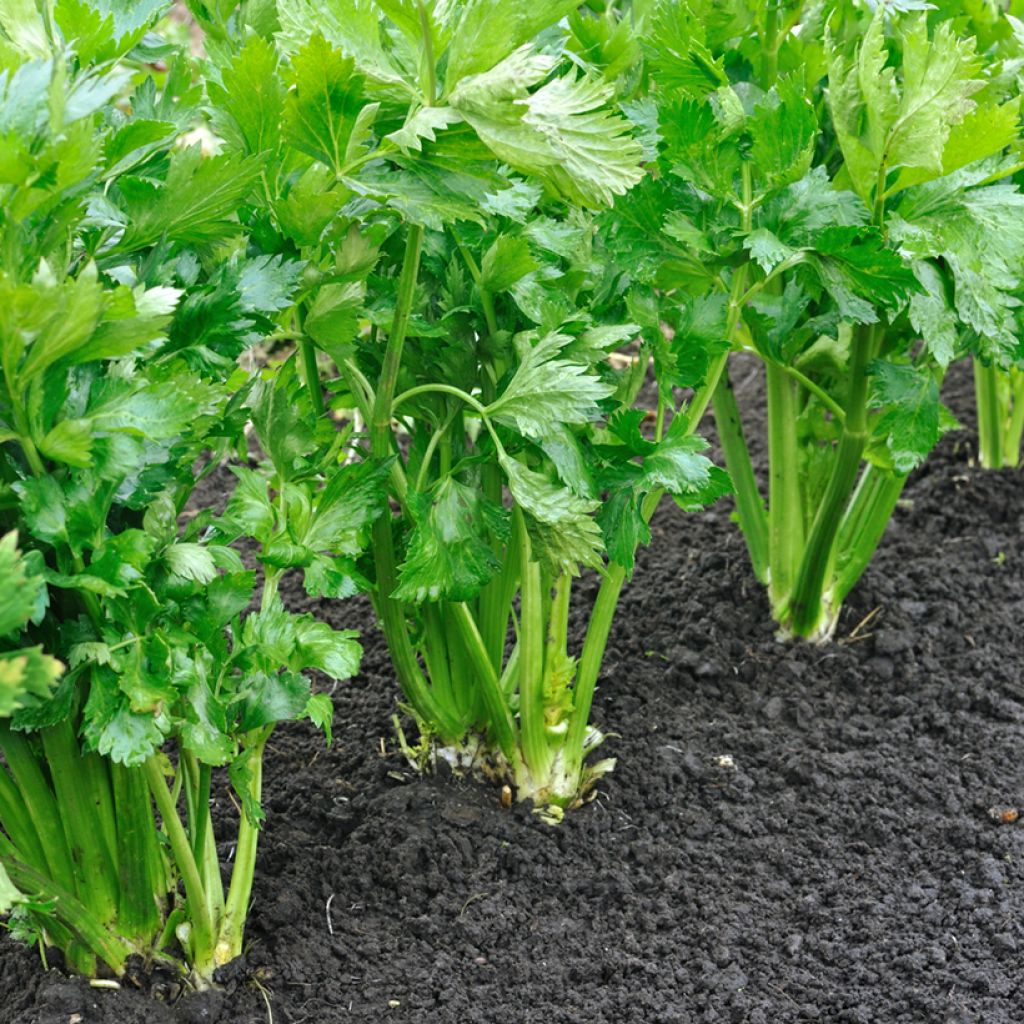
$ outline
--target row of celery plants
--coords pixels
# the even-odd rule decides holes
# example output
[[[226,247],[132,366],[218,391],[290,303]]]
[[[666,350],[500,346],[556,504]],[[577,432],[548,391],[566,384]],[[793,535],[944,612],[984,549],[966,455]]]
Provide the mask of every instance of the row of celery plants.
[[[82,19],[78,5],[0,15],[0,121],[4,134],[0,350],[0,568],[5,572],[0,741],[0,897],[22,934],[59,946],[77,971],[122,970],[130,953],[167,957],[177,945],[198,985],[239,952],[255,866],[263,751],[277,721],[307,717],[327,728],[331,706],[302,673],[353,674],[360,653],[353,636],[284,609],[277,588],[287,572],[323,602],[369,591],[421,742],[419,753],[486,768],[555,820],[584,798],[611,761],[587,761],[603,739],[589,717],[618,599],[662,496],[695,510],[731,489],[695,431],[712,408],[752,561],[785,634],[824,640],[878,544],[908,475],[954,421],[938,402],[942,379],[954,358],[1007,354],[1014,339],[1023,201],[1013,182],[1018,109],[1009,56],[982,58],[963,19],[839,3],[829,12],[797,2],[612,4],[281,0],[189,6],[204,32],[205,56],[193,61],[150,30],[157,10]],[[755,473],[730,364],[742,352],[765,364],[769,467],[767,501]],[[230,885],[223,889],[209,794],[221,767],[243,806]],[[225,509],[181,518],[202,466],[230,456],[238,483]],[[238,356],[264,338],[295,350],[275,371],[239,371]],[[652,364],[658,403],[648,416],[640,399]],[[595,599],[579,601],[583,569],[597,575]],[[182,141],[199,126],[218,156]],[[240,561],[237,544],[253,553],[260,575]]]

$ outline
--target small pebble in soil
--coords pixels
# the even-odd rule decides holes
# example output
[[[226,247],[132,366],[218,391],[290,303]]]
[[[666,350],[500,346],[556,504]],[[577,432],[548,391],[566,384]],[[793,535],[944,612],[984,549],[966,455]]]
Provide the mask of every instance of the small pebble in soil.
[[[1020,811],[1014,807],[1003,807],[996,806],[989,808],[988,813],[991,819],[1000,824],[1013,824],[1017,822],[1020,816]]]

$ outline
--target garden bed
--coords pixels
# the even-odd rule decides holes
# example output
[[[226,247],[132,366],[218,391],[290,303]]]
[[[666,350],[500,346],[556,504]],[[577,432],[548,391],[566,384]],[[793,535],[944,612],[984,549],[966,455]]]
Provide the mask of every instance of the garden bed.
[[[0,1023],[256,1022],[326,1022],[676,1024],[826,1022],[830,1024],[997,1024],[1020,1020],[1020,955],[1024,942],[1024,826],[998,814],[1024,804],[1024,690],[1021,625],[1024,620],[1024,485],[1018,472],[987,473],[968,466],[975,436],[970,430],[949,435],[911,482],[873,566],[848,601],[834,645],[780,646],[726,503],[688,517],[666,501],[653,521],[654,546],[641,552],[612,636],[596,705],[596,723],[613,732],[605,752],[620,759],[594,802],[553,829],[521,807],[505,810],[496,791],[471,782],[415,776],[397,752],[390,720],[396,700],[390,665],[364,600],[319,610],[365,632],[366,655],[360,677],[336,688],[335,744],[327,751],[309,724],[281,728],[267,756],[267,827],[261,846],[247,957],[217,993],[179,998],[170,979],[151,979],[162,1006],[140,991],[91,991],[85,982],[41,969],[36,953],[0,940]],[[970,415],[969,381],[959,372],[950,403],[966,422]]]

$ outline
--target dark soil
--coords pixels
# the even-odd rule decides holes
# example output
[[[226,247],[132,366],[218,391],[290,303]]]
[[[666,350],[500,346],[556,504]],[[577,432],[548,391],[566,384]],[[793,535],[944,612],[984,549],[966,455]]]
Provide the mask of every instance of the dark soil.
[[[320,615],[367,632],[364,672],[337,690],[336,744],[328,751],[309,727],[282,728],[268,759],[267,811],[246,959],[220,993],[159,1004],[137,991],[97,992],[40,965],[33,952],[0,942],[0,1021],[22,1024],[245,1022],[312,1022],[679,1024],[1000,1024],[1024,1021],[1024,823],[1001,823],[992,812],[1024,805],[1024,476],[971,469],[973,434],[951,434],[909,485],[877,559],[849,601],[834,644],[823,647],[780,645],[725,503],[696,517],[664,504],[622,604],[595,708],[619,764],[595,801],[553,829],[522,808],[504,810],[492,788],[453,779],[416,777],[397,756],[389,719],[396,702],[391,669],[364,602],[319,607]],[[968,380],[956,377],[951,404],[969,421]]]

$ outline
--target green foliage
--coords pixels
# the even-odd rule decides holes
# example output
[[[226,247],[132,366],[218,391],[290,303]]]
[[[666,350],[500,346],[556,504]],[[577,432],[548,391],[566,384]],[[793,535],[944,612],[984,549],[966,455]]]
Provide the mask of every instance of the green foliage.
[[[296,131],[319,158],[348,117],[347,78],[320,37],[300,53],[292,80],[277,79],[274,49],[255,38],[209,87],[229,147],[214,156],[184,137],[206,126],[194,67],[169,44],[144,35],[165,5],[76,2],[56,5],[54,23],[38,20],[31,5],[0,14],[0,495],[0,741],[6,794],[0,814],[0,904],[19,907],[49,944],[63,945],[69,967],[92,975],[100,962],[119,973],[131,953],[154,956],[170,910],[183,921],[178,948],[199,986],[210,983],[215,968],[240,952],[261,812],[259,759],[276,722],[308,718],[330,735],[331,700],[313,690],[312,672],[343,680],[357,672],[361,650],[352,633],[283,609],[276,592],[283,574],[298,569],[338,594],[365,584],[355,566],[382,505],[387,462],[343,466],[343,442],[297,380],[294,361],[252,374],[235,362],[254,342],[287,328],[307,263],[287,247],[259,251],[253,214],[272,159]],[[245,809],[230,892],[223,891],[208,802],[210,771],[226,767]],[[244,448],[250,420],[269,460],[269,476],[237,465],[238,485],[221,520],[201,504],[186,510],[198,482]],[[250,611],[256,581],[232,543],[245,538],[265,562],[258,611]],[[201,8],[203,24],[226,41],[235,17],[233,5]],[[150,67],[155,52],[168,68],[157,76]],[[178,753],[173,769],[162,752],[169,743]],[[159,809],[165,841],[159,838],[151,797]],[[179,790],[186,796],[187,816],[174,803]]]
[[[695,3],[647,3],[638,9],[646,27],[643,78],[629,109],[642,109],[657,153],[657,176],[625,198],[605,220],[620,269],[630,283],[630,311],[652,348],[663,403],[676,387],[723,381],[713,403],[755,569],[770,587],[775,614],[787,631],[821,638],[833,629],[843,597],[867,563],[906,478],[953,422],[938,402],[942,375],[953,360],[972,350],[986,363],[1009,367],[1020,354],[1016,312],[1021,287],[1018,188],[1005,180],[1019,169],[1016,80],[1020,47],[986,21],[980,46],[976,14],[851,6]],[[766,504],[750,468],[740,413],[729,389],[726,350],[754,352],[766,363],[772,499]],[[609,537],[644,537],[642,528],[622,496],[603,519]]]

